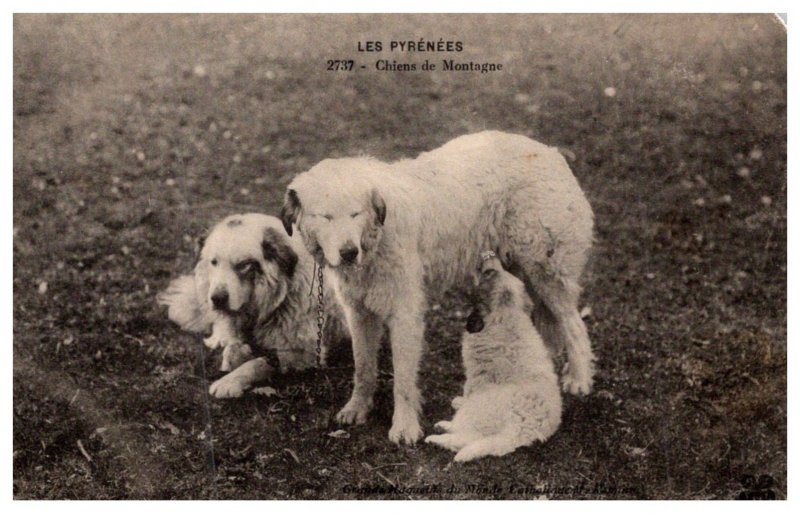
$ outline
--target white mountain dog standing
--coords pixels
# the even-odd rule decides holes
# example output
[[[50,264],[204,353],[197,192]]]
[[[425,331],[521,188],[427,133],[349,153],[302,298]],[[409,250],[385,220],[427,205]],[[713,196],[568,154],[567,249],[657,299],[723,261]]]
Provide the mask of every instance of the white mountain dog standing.
[[[309,252],[325,267],[341,305],[352,337],[355,369],[352,397],[336,417],[343,423],[365,423],[377,382],[377,352],[384,330],[388,326],[394,369],[394,415],[389,437],[394,442],[415,443],[422,435],[418,417],[421,402],[416,380],[423,343],[426,289],[442,290],[471,280],[481,249],[495,250],[506,268],[524,281],[534,300],[534,319],[548,344],[557,349],[566,346],[569,361],[562,379],[564,389],[572,393],[588,393],[592,387],[593,355],[585,327],[577,309],[581,276],[593,238],[593,215],[590,205],[559,151],[523,136],[491,131],[456,138],[442,147],[413,159],[387,163],[367,158],[328,159],[296,177],[288,187],[281,216],[286,230],[290,235],[295,223]]]

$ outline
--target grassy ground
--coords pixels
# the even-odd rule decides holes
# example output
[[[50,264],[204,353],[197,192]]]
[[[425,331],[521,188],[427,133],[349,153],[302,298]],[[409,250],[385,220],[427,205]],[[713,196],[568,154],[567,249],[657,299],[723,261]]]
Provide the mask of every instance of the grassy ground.
[[[14,17],[14,489],[16,498],[346,498],[351,497],[530,498],[537,489],[551,497],[672,498],[733,498],[749,485],[742,477],[771,475],[776,497],[786,496],[786,34],[770,16],[677,17],[639,16],[514,16],[462,19],[441,17],[145,16],[24,16]],[[597,219],[597,244],[583,302],[592,310],[587,322],[599,360],[595,393],[585,398],[566,397],[562,428],[547,443],[467,466],[451,464],[452,454],[423,445],[399,449],[386,439],[391,416],[391,371],[385,357],[376,407],[369,424],[334,439],[331,417],[348,396],[351,373],[349,350],[342,346],[329,370],[282,379],[278,398],[249,396],[233,401],[209,400],[205,392],[217,366],[197,338],[179,333],[153,301],[174,274],[190,270],[192,238],[213,220],[234,210],[251,209],[275,213],[288,179],[325,157],[369,153],[384,159],[412,156],[461,134],[486,128],[520,132],[562,148],[594,207]],[[325,59],[354,58],[369,66],[377,57],[420,62],[425,56],[357,54],[356,41],[421,37],[463,40],[462,58],[504,63],[498,74],[325,72]],[[445,295],[431,307],[422,375],[425,427],[451,414],[448,403],[463,383],[458,342],[465,308],[457,295]],[[395,491],[365,495],[353,489]]]

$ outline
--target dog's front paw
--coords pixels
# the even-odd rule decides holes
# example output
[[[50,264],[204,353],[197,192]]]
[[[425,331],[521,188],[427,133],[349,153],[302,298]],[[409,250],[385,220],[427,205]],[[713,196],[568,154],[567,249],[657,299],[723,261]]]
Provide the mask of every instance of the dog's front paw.
[[[562,377],[562,383],[563,391],[575,395],[586,395],[590,393],[592,389],[593,383],[591,368],[573,368],[570,362],[566,364]]]
[[[211,334],[211,335],[203,339],[204,345],[212,350],[223,346],[223,338],[217,334]]]
[[[235,375],[229,374],[211,384],[209,389],[209,393],[216,398],[237,398],[242,396],[243,394],[249,387],[242,379]]]
[[[359,425],[365,423],[369,412],[371,408],[371,403],[363,398],[357,397],[354,396],[336,416],[336,420],[338,423],[350,425],[355,424]]]
[[[452,408],[457,410],[459,409],[463,406],[465,399],[466,398],[462,396],[458,396],[453,399],[452,398],[451,404]]]
[[[241,365],[253,358],[253,353],[250,346],[238,340],[231,341],[223,341],[222,346],[224,346],[220,368],[221,371],[233,371]]]
[[[433,425],[435,429],[444,431],[446,432],[451,431],[453,425],[452,421],[448,421],[442,420]]]
[[[411,410],[396,410],[393,420],[393,424],[389,432],[389,438],[393,443],[400,444],[414,444],[421,438],[423,433],[418,421],[416,414]]]

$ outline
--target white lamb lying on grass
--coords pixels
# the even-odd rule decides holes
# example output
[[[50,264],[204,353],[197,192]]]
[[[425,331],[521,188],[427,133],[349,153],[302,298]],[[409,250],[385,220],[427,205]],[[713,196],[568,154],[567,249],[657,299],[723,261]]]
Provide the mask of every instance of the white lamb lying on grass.
[[[454,461],[468,461],[488,455],[501,456],[537,441],[544,441],[557,431],[561,420],[561,395],[552,360],[541,337],[531,322],[532,303],[522,282],[504,269],[497,258],[492,257],[483,261],[478,289],[478,303],[468,319],[463,342],[463,358],[466,374],[463,396],[455,398],[452,403],[456,413],[452,421],[441,421],[435,426],[445,433],[426,437],[426,441],[457,452]]]

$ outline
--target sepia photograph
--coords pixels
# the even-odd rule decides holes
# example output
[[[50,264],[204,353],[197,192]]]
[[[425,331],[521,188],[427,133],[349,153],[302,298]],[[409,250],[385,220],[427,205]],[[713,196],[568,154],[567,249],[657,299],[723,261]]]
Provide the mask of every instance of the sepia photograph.
[[[16,14],[13,20],[13,499],[17,500],[787,500],[787,30],[785,14],[737,14]]]

